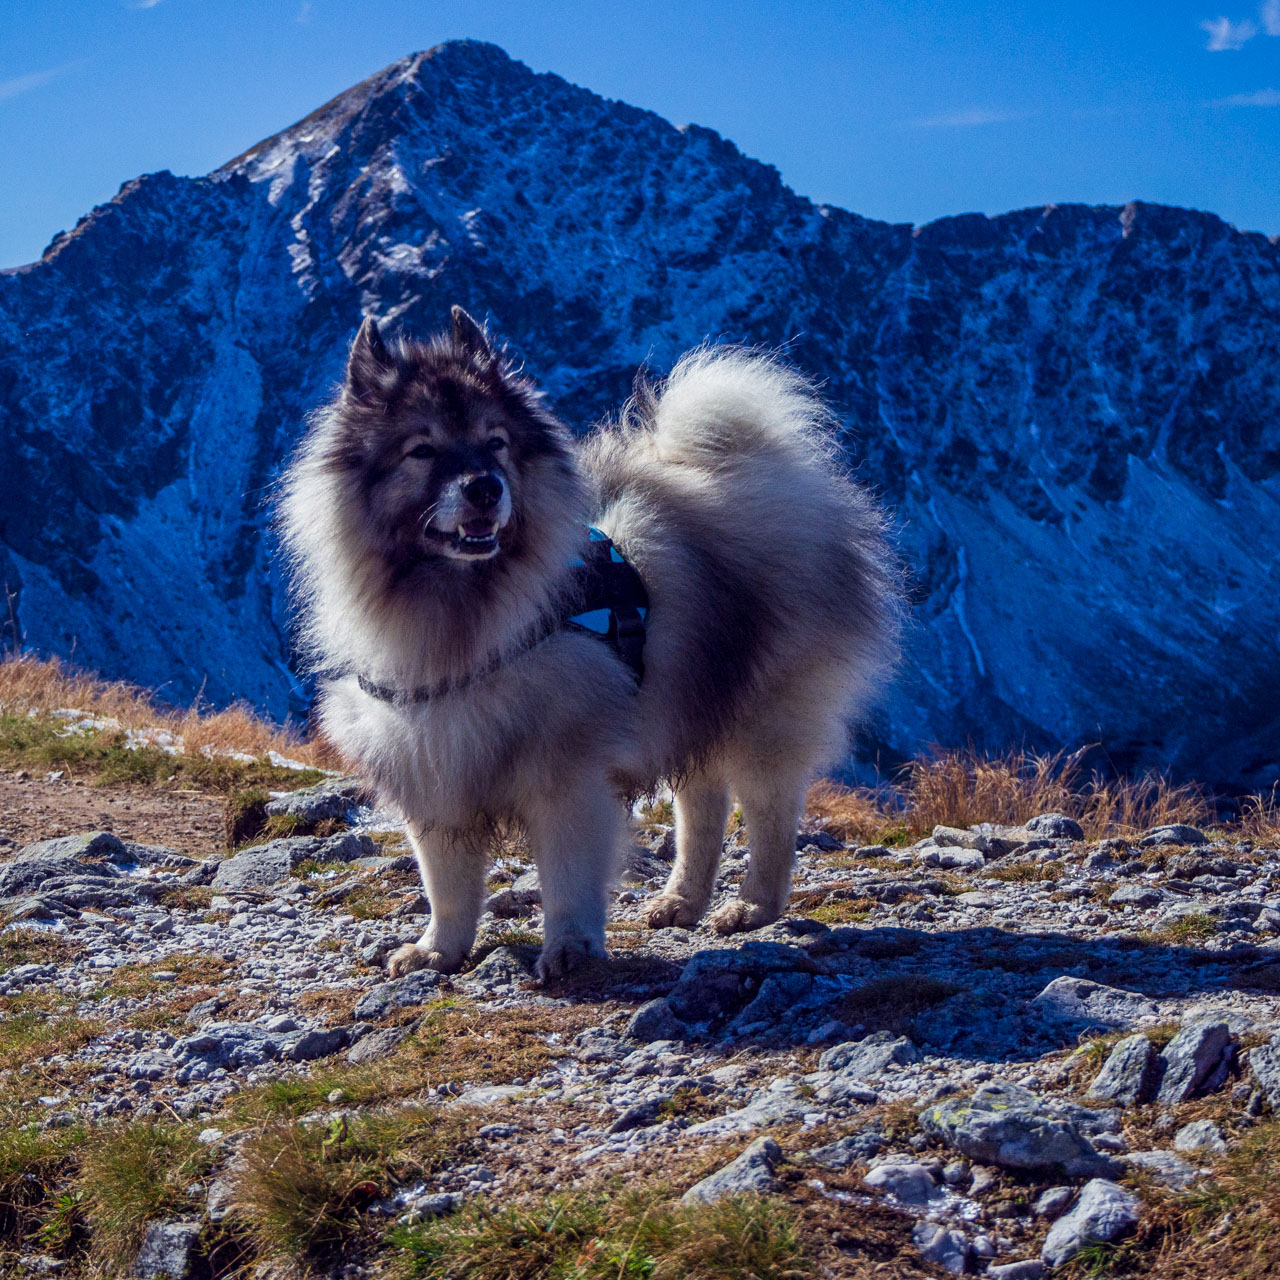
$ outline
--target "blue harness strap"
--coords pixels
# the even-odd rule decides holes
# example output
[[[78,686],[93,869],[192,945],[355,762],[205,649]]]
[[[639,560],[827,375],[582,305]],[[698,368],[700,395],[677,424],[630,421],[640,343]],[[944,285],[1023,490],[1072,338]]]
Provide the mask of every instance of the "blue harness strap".
[[[649,598],[641,576],[600,529],[588,526],[588,540],[581,556],[570,563],[577,579],[572,612],[566,620],[566,626],[592,635],[607,642],[632,669],[639,681],[644,675],[643,655]]]

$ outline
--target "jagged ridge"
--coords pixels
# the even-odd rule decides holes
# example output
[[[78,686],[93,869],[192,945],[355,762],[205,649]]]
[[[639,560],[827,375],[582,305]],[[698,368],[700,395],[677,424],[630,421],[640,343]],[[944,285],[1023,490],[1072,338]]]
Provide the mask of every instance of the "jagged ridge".
[[[1044,746],[1100,739],[1121,768],[1150,763],[1240,786],[1268,783],[1280,768],[1280,695],[1274,681],[1280,454],[1278,246],[1202,213],[1138,204],[1119,209],[1070,206],[947,219],[913,231],[809,203],[709,129],[684,128],[523,67],[494,46],[459,41],[397,62],[205,178],[141,177],[52,244],[40,262],[0,275],[0,446],[7,498],[0,512],[0,569],[28,644],[160,687],[174,698],[246,699],[278,715],[302,702],[287,665],[287,618],[263,500],[305,417],[340,371],[342,351],[362,310],[421,331],[437,327],[452,301],[488,315],[578,428],[615,407],[642,361],[661,368],[703,337],[778,346],[824,382],[845,423],[848,456],[891,504],[914,579],[915,617],[907,662],[863,747],[889,764],[927,740]]]

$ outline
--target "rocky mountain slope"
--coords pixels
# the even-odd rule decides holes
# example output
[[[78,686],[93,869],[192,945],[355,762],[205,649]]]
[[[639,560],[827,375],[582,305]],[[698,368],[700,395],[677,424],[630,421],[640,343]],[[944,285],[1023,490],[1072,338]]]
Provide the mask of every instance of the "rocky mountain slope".
[[[269,489],[307,414],[339,374],[344,347],[364,311],[419,333],[437,328],[454,301],[491,320],[577,428],[616,407],[642,361],[660,370],[703,338],[784,346],[796,363],[822,380],[846,427],[841,445],[890,506],[915,584],[907,660],[862,747],[890,764],[924,741],[1046,747],[1101,740],[1118,767],[1157,764],[1213,782],[1267,785],[1280,769],[1280,688],[1273,679],[1280,617],[1280,248],[1202,213],[1144,205],[1113,208],[1060,207],[948,219],[913,230],[809,203],[726,141],[530,71],[492,46],[460,41],[396,63],[205,178],[141,177],[53,243],[40,262],[0,275],[0,575],[12,597],[10,623],[31,645],[158,688],[173,698],[246,699],[278,716],[303,704],[289,661],[283,585],[266,523]]]

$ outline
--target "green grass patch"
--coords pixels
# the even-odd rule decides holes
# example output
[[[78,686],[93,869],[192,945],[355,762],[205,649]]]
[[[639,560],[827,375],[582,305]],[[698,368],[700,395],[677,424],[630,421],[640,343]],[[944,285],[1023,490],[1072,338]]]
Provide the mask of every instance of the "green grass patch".
[[[470,1204],[458,1214],[416,1226],[394,1228],[387,1241],[399,1252],[404,1275],[439,1280],[803,1280],[819,1274],[817,1263],[805,1246],[794,1211],[778,1200],[754,1197],[729,1197],[711,1205],[685,1206],[658,1191],[552,1197],[517,1205]]]
[[[1152,930],[1142,932],[1138,936],[1141,941],[1167,945],[1182,945],[1204,941],[1216,936],[1218,929],[1216,922],[1208,915],[1200,914],[1182,916]]]

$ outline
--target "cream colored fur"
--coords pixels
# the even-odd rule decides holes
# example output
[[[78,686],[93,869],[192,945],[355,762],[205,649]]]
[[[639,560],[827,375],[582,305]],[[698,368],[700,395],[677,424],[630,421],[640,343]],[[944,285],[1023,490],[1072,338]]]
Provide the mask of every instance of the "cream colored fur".
[[[462,690],[420,705],[394,706],[367,696],[350,675],[329,682],[321,703],[325,732],[404,814],[433,914],[424,936],[391,957],[393,975],[424,966],[449,971],[466,960],[483,906],[490,837],[496,823],[517,822],[529,836],[542,883],[545,935],[538,973],[550,978],[603,953],[607,893],[627,830],[625,796],[674,781],[678,853],[668,884],[647,908],[652,927],[696,925],[711,901],[731,794],[741,800],[751,844],[750,868],[737,898],[714,915],[713,928],[725,933],[767,925],[785,910],[803,792],[816,771],[846,747],[847,727],[893,659],[897,589],[877,514],[866,495],[842,477],[831,458],[826,412],[805,381],[771,359],[736,351],[706,350],[683,359],[656,398],[630,406],[620,422],[577,445],[571,471],[546,467],[510,478],[515,512],[533,534],[536,553],[461,618],[456,601],[398,596],[370,565],[369,511],[326,466],[325,443],[338,426],[322,415],[286,483],[285,532],[297,562],[310,646],[320,664],[402,687],[466,675],[511,646],[551,600],[587,517],[610,536],[642,574],[651,598],[644,679],[638,691],[617,655],[596,639],[564,630]]]

